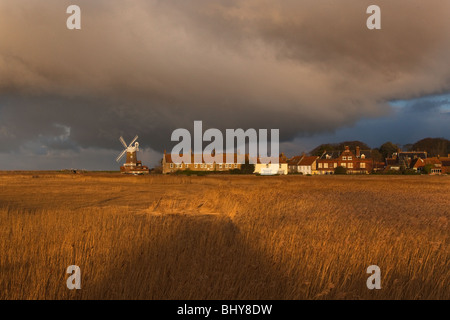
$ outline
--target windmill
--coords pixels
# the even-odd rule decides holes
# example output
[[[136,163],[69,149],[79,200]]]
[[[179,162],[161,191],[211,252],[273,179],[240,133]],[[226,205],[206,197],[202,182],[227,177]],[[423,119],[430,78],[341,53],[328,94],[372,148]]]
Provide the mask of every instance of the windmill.
[[[123,166],[120,167],[120,171],[123,173],[136,174],[148,174],[149,170],[147,166],[143,166],[141,161],[138,161],[136,155],[139,150],[139,144],[137,141],[138,137],[137,134],[128,146],[122,136],[119,139],[122,144],[125,148],[117,158],[116,161],[119,162],[122,157],[126,154],[126,161]]]

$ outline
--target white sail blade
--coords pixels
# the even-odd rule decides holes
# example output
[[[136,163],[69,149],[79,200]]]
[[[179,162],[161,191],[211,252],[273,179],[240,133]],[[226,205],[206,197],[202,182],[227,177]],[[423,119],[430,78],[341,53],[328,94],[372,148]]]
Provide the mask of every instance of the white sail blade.
[[[134,142],[135,142],[138,138],[137,134],[135,137],[131,142],[128,147],[131,147]]]
[[[124,140],[122,136],[119,138],[119,139],[121,143],[122,143],[125,148],[127,148],[127,145]]]
[[[127,149],[123,150],[121,154],[117,157],[116,162],[120,162],[119,161],[124,155],[127,151]]]

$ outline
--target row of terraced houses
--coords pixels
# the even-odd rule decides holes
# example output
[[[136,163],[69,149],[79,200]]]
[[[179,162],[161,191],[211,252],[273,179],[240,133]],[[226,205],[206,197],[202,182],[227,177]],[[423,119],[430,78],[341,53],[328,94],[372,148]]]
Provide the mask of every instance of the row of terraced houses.
[[[330,175],[335,173],[336,168],[341,167],[345,168],[347,174],[368,174],[374,172],[381,172],[398,171],[408,169],[412,171],[439,175],[440,174],[450,174],[450,154],[445,157],[427,157],[427,152],[421,151],[410,151],[404,152],[400,150],[380,162],[373,159],[371,150],[360,150],[359,146],[352,151],[347,145],[344,150],[338,151],[324,151],[321,156],[311,156],[301,155],[288,158],[281,152],[278,164],[267,164],[261,163],[260,159],[254,160],[255,166],[254,173],[271,175],[278,174]],[[204,160],[200,163],[195,163],[193,154],[191,152],[191,162],[177,164],[172,161],[171,155],[165,152],[162,161],[162,167],[163,173],[172,173],[180,170],[203,171],[229,171],[235,169],[241,169],[242,165],[236,162],[239,155],[235,154],[230,157],[233,161],[227,162],[227,158],[225,154],[218,157],[220,160],[213,163],[206,163]],[[248,162],[248,155],[244,157]]]

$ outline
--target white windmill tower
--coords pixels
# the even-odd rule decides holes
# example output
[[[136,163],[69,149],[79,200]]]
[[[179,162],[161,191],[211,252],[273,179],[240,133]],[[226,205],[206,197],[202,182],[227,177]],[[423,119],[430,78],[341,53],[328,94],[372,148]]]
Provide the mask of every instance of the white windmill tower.
[[[128,146],[121,135],[119,139],[125,148],[117,158],[116,161],[119,162],[122,157],[126,154],[126,161],[123,166],[120,167],[121,172],[123,173],[142,174],[149,173],[148,167],[142,165],[141,161],[138,161],[136,155],[139,150],[139,144],[137,141],[138,137],[137,134]]]

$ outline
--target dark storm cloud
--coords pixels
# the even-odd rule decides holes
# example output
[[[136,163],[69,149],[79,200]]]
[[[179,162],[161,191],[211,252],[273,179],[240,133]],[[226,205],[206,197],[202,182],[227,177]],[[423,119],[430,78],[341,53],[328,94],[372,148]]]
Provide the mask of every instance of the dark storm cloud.
[[[450,105],[450,101],[449,99],[444,97],[439,99],[437,97],[433,99],[428,99],[426,98],[417,100],[412,103],[408,104],[408,108],[409,107],[411,112],[416,113],[432,113],[430,112],[442,114],[446,112],[442,112],[443,107],[448,106]]]
[[[424,138],[431,137],[436,138],[440,137],[450,139],[450,94],[438,96],[431,96],[405,101],[398,101],[392,102],[393,106],[393,113],[388,117],[383,117],[375,119],[364,119],[358,122],[355,126],[342,128],[330,134],[317,135],[310,138],[299,138],[290,143],[283,144],[283,149],[287,154],[294,155],[299,153],[299,151],[309,151],[321,144],[328,143],[338,143],[344,141],[352,141],[356,139],[365,143],[373,148],[377,148],[387,141],[391,141],[400,146],[414,143]]]
[[[0,3],[0,152],[16,149],[32,141],[53,149],[71,149],[96,147],[121,149],[117,139],[121,133],[129,140],[137,133],[143,145],[160,151],[168,146],[172,130],[181,127],[191,129],[195,120],[203,120],[205,128],[279,128],[283,140],[325,132],[355,123],[362,118],[373,118],[389,114],[390,108],[386,102],[395,98],[411,98],[450,90],[450,69],[447,64],[450,51],[450,35],[448,21],[449,1],[377,1],[382,9],[382,30],[370,31],[366,28],[366,9],[372,2],[359,0],[337,1],[232,1],[105,1],[76,1],[82,11],[82,30],[70,31],[65,28],[66,8],[72,1],[55,1],[18,0]]]

